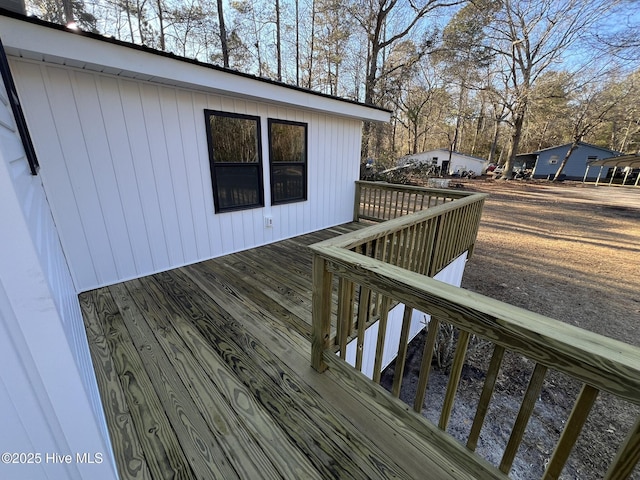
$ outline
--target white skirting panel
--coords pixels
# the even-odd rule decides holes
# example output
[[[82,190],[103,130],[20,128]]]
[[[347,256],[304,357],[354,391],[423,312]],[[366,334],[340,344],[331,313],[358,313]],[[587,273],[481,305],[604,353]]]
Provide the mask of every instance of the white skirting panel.
[[[161,85],[56,65],[12,58],[11,64],[40,161],[43,181],[77,291],[84,291],[265,244],[352,220],[355,185],[359,172],[361,121],[302,109],[287,108],[273,104]],[[261,117],[261,134],[265,207],[215,215],[213,200],[204,114],[205,109],[255,115]],[[267,118],[304,122],[308,124],[308,201],[270,206]],[[273,218],[273,227],[265,227],[264,216]]]
[[[382,367],[384,369],[396,358],[399,344],[405,306],[401,304],[393,308],[389,313],[385,338]],[[376,322],[367,329],[364,340],[363,353],[362,373],[372,379],[374,366],[379,326],[379,322]],[[447,266],[434,277],[437,280],[459,287],[461,284],[467,257],[466,251]],[[409,342],[427,325],[431,316],[415,309],[412,315]],[[357,340],[354,340],[347,345],[346,360],[350,365],[355,366]]]

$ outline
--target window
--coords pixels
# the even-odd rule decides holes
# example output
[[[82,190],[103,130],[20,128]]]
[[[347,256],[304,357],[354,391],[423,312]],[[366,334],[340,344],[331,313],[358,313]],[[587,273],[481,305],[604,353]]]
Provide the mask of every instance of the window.
[[[216,213],[228,211],[246,209],[264,206],[260,136],[260,121],[259,117],[215,111],[205,110],[205,114],[215,210]]]
[[[269,119],[269,149],[271,181],[271,192],[272,204],[280,204],[307,200],[307,124],[273,119]]]

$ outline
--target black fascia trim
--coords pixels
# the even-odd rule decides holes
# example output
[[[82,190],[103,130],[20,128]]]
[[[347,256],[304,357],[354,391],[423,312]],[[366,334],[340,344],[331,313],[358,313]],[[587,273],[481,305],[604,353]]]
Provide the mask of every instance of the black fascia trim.
[[[14,81],[9,66],[7,57],[1,39],[0,41],[0,73],[4,83],[8,98],[14,117],[17,128],[25,151],[25,155],[29,165],[31,175],[38,175],[39,164],[21,105],[19,99]]]
[[[194,59],[179,56],[169,52],[160,51],[146,46],[120,40],[95,33],[82,31],[78,29],[71,29],[62,25],[44,21],[34,16],[27,16],[1,8],[0,9],[0,15],[12,18],[48,28],[116,45],[175,60],[250,79],[264,83],[321,97],[390,113],[393,111],[372,104],[368,104],[319,92],[309,89],[289,84],[266,78],[260,77],[217,65],[207,63]]]

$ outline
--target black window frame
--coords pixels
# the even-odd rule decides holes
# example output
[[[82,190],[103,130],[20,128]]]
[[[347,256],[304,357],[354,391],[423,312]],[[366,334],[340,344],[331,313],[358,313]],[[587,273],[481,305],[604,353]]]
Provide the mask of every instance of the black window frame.
[[[274,118],[268,118],[268,125],[269,159],[270,175],[271,197],[271,205],[278,205],[301,202],[307,201],[308,197],[308,123],[278,119]],[[276,188],[274,170],[274,160],[272,136],[272,127],[273,123],[303,127],[304,129],[304,147],[303,151],[304,157],[304,162],[279,162],[275,163],[275,168],[291,166],[298,167],[302,167],[302,195],[294,197],[290,197],[285,199],[276,199],[275,194]]]
[[[208,146],[210,168],[214,202],[215,213],[221,213],[245,210],[264,207],[264,193],[263,170],[261,129],[261,120],[259,116],[250,115],[214,110],[205,109],[204,112]],[[257,163],[237,162],[220,162],[216,163],[215,159],[214,142],[210,119],[213,116],[231,118],[238,118],[255,122],[256,128],[256,137]],[[258,200],[256,203],[228,206],[221,206],[220,193],[217,184],[218,177],[222,177],[222,169],[227,169],[231,167],[238,170],[255,170]]]
[[[28,164],[30,169],[31,175],[38,175],[39,164],[19,99],[16,88],[9,66],[8,61],[4,47],[0,39],[0,74],[3,80],[8,99],[13,113],[18,132],[22,142]]]

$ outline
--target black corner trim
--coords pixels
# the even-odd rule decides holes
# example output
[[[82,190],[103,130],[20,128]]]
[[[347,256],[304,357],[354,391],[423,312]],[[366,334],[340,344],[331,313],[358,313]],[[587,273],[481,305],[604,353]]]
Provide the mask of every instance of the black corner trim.
[[[11,106],[17,127],[25,152],[30,169],[32,175],[38,175],[39,164],[19,99],[13,78],[9,66],[7,57],[1,39],[0,41],[0,72],[6,89],[9,102]]]

